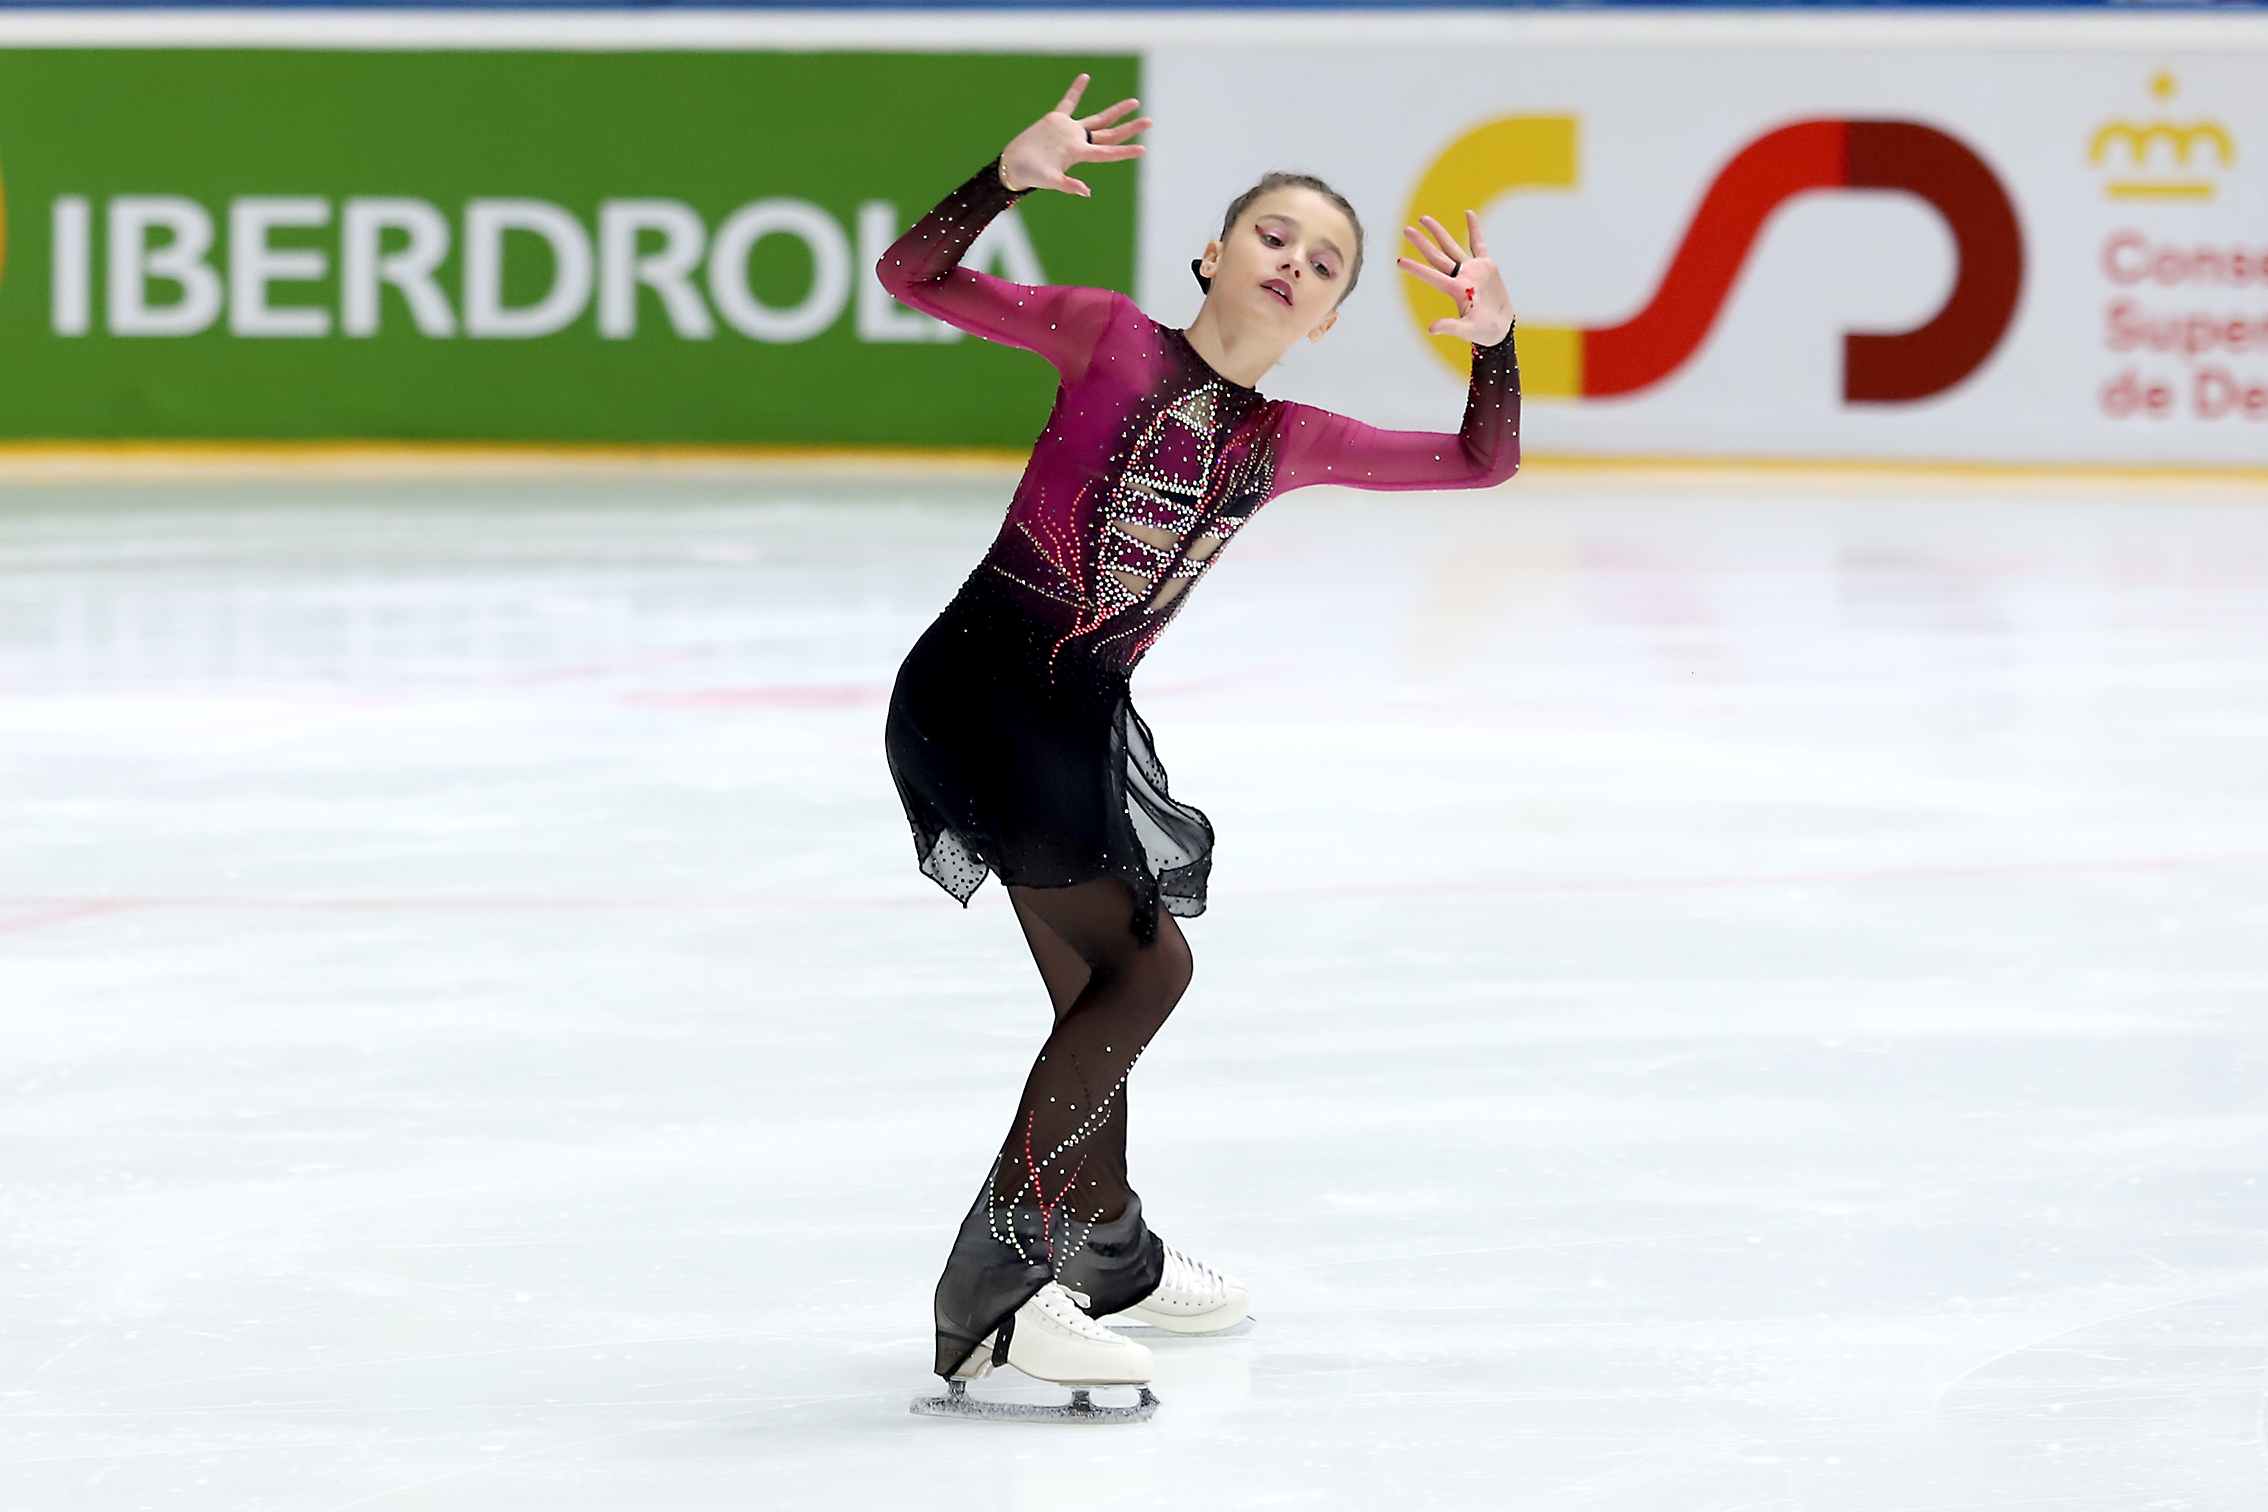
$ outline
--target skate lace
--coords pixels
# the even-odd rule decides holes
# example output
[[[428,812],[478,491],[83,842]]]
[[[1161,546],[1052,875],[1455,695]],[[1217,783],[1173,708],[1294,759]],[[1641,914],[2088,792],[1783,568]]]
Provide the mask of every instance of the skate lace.
[[[1160,1284],[1162,1289],[1185,1293],[1207,1301],[1218,1301],[1228,1295],[1229,1277],[1211,1267],[1195,1260],[1169,1244],[1164,1247],[1163,1271]]]
[[[1115,1342],[1119,1336],[1097,1323],[1080,1309],[1087,1299],[1081,1294],[1073,1293],[1056,1283],[1050,1282],[1035,1296],[1034,1301],[1050,1319],[1079,1336],[1091,1339]]]

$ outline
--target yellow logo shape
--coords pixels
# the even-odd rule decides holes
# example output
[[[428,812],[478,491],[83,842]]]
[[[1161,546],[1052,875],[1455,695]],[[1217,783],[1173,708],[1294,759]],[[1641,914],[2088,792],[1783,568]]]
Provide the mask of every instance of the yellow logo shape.
[[[1578,117],[1571,115],[1519,115],[1492,120],[1465,133],[1440,154],[1419,181],[1406,208],[1405,224],[1415,225],[1422,214],[1430,214],[1461,237],[1466,208],[1485,215],[1495,200],[1514,190],[1572,190],[1578,186]],[[1573,398],[1582,394],[1582,334],[1577,328],[1521,325],[1519,343],[1523,391],[1533,398]],[[1420,332],[1435,320],[1456,317],[1454,302],[1417,279],[1403,278],[1402,288]],[[1461,378],[1469,371],[1470,345],[1450,337],[1428,337],[1432,349]]]
[[[2234,166],[2237,144],[2222,123],[2205,117],[2187,123],[2159,117],[2141,121],[2114,118],[2097,129],[2089,145],[2089,163],[2099,170],[2109,165],[2114,147],[2124,146],[2126,166],[2136,176],[2107,179],[2104,192],[2112,199],[2211,200],[2218,189],[2213,179],[2189,176],[2202,148],[2210,148],[2214,162],[2220,170]],[[2174,74],[2161,71],[2152,78],[2149,92],[2161,102],[2170,101],[2179,88]],[[2153,170],[2160,158],[2155,149],[2163,142],[2177,176],[2162,176]]]

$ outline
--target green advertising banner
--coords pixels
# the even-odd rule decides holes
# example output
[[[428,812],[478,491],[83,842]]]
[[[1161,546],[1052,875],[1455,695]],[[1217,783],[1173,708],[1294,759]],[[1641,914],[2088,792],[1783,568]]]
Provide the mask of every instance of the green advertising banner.
[[[974,54],[103,51],[0,52],[0,154],[7,232],[0,302],[0,437],[69,440],[109,438],[1024,446],[1045,414],[1054,377],[1039,359],[966,338],[887,299],[870,268],[889,241],[1055,101],[1074,72],[1092,72],[1091,103],[1139,93],[1136,58]],[[985,235],[970,263],[1015,279],[1133,288],[1137,167],[1091,168],[1092,200],[1034,195]]]

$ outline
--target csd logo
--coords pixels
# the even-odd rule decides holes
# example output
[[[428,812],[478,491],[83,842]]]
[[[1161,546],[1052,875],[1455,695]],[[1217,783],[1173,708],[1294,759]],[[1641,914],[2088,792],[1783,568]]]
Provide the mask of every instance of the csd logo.
[[[1938,312],[1915,329],[1896,333],[1850,332],[1844,338],[1844,400],[1853,404],[1904,403],[1940,394],[1972,374],[1997,348],[2013,315],[2023,283],[2023,238],[2010,198],[1994,172],[1966,145],[1934,127],[1896,120],[1811,120],[1777,128],[1742,147],[1712,181],[1650,301],[1620,325],[1592,329],[1523,324],[1519,342],[1524,390],[1534,397],[1590,400],[1638,394],[1670,377],[1701,347],[1767,218],[1792,197],[1817,190],[1896,190],[1918,197],[1942,215],[1957,244],[1955,283]],[[1489,122],[1453,142],[1423,175],[1407,209],[1408,223],[1427,212],[1449,224],[1464,206],[1484,207],[1508,191],[1577,187],[1578,120],[1561,116],[1512,116]],[[1452,312],[1445,296],[1407,280],[1404,289],[1419,329]],[[1428,338],[1461,374],[1465,350],[1452,340]]]

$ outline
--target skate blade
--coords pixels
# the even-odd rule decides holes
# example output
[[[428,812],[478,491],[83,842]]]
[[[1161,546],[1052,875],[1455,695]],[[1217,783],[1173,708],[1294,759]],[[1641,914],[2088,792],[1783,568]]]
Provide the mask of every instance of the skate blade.
[[[981,1420],[1084,1424],[1137,1423],[1150,1421],[1160,1401],[1146,1386],[1139,1387],[1137,1402],[1124,1407],[1094,1404],[1090,1388],[1071,1387],[1071,1401],[1060,1405],[997,1401],[968,1396],[964,1381],[950,1381],[946,1396],[916,1397],[909,1408],[913,1415]]]
[[[1200,1332],[1183,1332],[1147,1324],[1123,1322],[1116,1319],[1104,1320],[1104,1326],[1122,1337],[1133,1339],[1206,1339],[1236,1337],[1253,1332],[1257,1318],[1249,1315],[1236,1323],[1220,1329]]]

